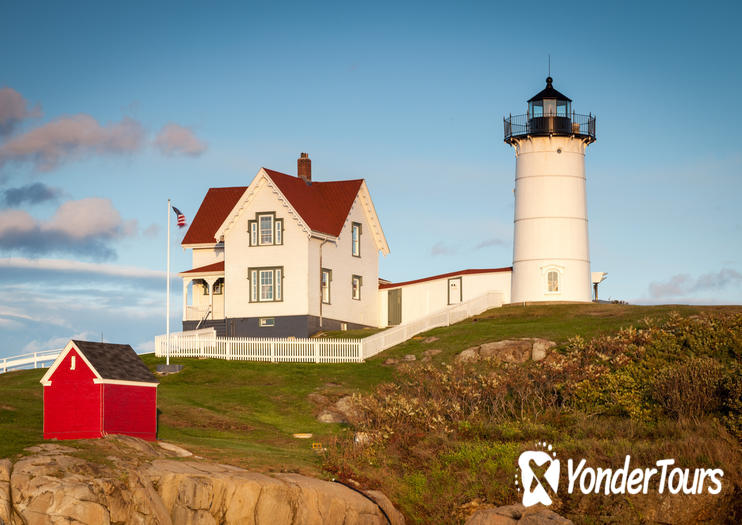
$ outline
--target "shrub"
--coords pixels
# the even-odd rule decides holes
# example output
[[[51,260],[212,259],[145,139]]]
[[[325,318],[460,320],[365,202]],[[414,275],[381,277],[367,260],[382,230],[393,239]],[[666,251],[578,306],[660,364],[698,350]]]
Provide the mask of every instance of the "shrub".
[[[662,408],[665,412],[672,416],[696,420],[702,416],[719,409],[721,405],[720,388],[724,373],[723,369],[720,364],[710,357],[689,358],[680,364],[667,366],[660,370],[652,382],[651,389],[652,397]]]

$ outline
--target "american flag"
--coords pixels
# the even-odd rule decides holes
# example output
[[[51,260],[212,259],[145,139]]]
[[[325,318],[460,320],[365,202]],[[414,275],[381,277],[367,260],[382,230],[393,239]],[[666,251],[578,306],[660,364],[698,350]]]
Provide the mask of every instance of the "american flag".
[[[172,209],[175,214],[176,214],[177,218],[177,223],[178,227],[183,228],[186,224],[186,219],[184,214],[177,208],[173,206],[172,205]]]

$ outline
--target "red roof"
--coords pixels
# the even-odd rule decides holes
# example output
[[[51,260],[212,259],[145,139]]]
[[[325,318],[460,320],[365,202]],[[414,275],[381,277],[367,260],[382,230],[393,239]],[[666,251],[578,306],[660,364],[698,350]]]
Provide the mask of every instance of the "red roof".
[[[186,234],[181,244],[185,245],[192,244],[212,244],[216,242],[214,235],[248,187],[226,187],[224,188],[210,188],[207,193]]]
[[[287,199],[307,224],[311,230],[331,235],[337,237],[340,233],[363,181],[362,179],[339,181],[306,183],[303,179],[264,168],[266,172]]]
[[[223,273],[225,269],[225,265],[224,261],[219,261],[221,262],[214,263],[182,272],[181,271],[181,275],[184,274],[206,273],[209,272],[221,272]]]
[[[429,277],[399,283],[383,282],[385,283],[379,282],[379,289],[393,288],[408,285],[445,278],[471,274],[491,273],[512,271],[512,267],[503,267],[505,268],[485,269],[470,269],[447,273]]]

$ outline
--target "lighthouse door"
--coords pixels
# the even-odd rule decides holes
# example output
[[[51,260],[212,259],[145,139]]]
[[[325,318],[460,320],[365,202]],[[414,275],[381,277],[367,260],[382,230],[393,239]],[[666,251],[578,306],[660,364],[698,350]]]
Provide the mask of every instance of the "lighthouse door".
[[[448,304],[458,304],[462,302],[462,278],[460,277],[448,279]]]

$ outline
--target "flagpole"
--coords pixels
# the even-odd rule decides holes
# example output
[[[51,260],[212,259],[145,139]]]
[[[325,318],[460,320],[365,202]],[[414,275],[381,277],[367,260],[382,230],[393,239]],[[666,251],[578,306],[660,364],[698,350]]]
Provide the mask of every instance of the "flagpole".
[[[169,366],[170,348],[170,247],[171,241],[170,237],[171,207],[171,200],[168,198],[167,222],[168,220],[167,233],[167,269],[166,273],[167,275],[166,292],[167,296],[166,301],[166,341],[167,345],[166,356],[166,365]]]

